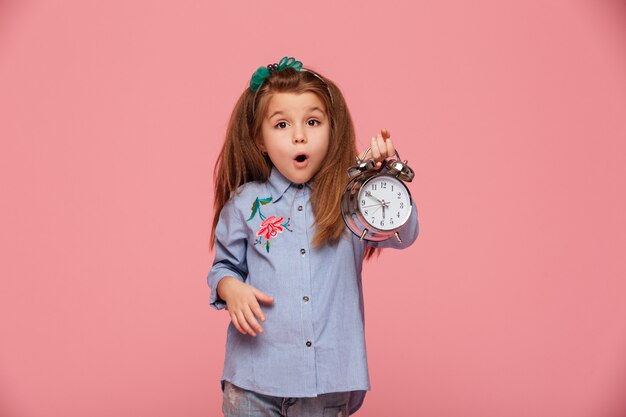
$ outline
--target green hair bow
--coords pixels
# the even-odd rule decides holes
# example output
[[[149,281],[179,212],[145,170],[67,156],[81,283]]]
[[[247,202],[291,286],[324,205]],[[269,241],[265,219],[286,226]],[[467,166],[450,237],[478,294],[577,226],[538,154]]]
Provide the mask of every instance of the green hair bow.
[[[265,67],[259,67],[254,73],[251,78],[250,84],[250,88],[252,92],[256,92],[261,86],[267,77],[271,75],[271,73],[277,71],[281,71],[287,68],[292,68],[298,71],[302,69],[303,64],[299,61],[292,57],[286,57],[286,56],[281,59],[279,63],[270,64]]]

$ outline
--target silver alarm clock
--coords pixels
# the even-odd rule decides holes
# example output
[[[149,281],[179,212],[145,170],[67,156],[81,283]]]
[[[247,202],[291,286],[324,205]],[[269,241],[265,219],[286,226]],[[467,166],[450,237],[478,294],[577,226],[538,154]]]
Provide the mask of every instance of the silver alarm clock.
[[[362,240],[377,241],[382,241],[394,236],[401,241],[398,229],[408,221],[412,210],[412,197],[404,182],[411,182],[414,177],[414,171],[407,165],[407,161],[401,161],[397,151],[394,160],[388,160],[377,169],[374,159],[364,159],[369,147],[361,158],[357,157],[357,164],[348,170],[350,180],[343,193],[341,203],[342,216],[348,229]]]

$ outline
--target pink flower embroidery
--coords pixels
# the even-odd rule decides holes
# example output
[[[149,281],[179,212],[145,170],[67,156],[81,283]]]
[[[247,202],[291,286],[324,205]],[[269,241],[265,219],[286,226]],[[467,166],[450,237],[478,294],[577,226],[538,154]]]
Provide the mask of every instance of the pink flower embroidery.
[[[251,209],[251,215],[246,221],[250,221],[255,218],[257,212],[262,222],[259,230],[256,234],[258,237],[254,244],[259,244],[266,247],[265,248],[269,254],[270,248],[270,239],[277,236],[277,235],[285,230],[292,231],[289,227],[290,225],[290,217],[283,224],[284,217],[277,218],[274,216],[267,217],[262,214],[261,207],[272,202],[272,197],[271,197],[261,198],[257,197],[253,203]]]
[[[277,236],[278,233],[282,233],[284,230],[282,223],[284,221],[284,217],[275,218],[277,217],[273,215],[268,217],[262,222],[259,230],[256,234],[257,236],[261,236],[268,240],[273,237]]]

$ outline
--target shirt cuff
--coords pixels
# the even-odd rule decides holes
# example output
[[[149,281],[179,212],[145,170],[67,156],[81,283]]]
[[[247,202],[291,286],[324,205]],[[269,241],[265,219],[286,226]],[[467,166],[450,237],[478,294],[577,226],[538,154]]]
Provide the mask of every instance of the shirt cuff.
[[[210,288],[210,298],[209,302],[212,307],[218,310],[224,309],[226,306],[226,302],[218,296],[217,288],[219,283],[223,278],[228,276],[233,277],[243,282],[245,281],[241,275],[230,269],[224,267],[219,269],[212,269],[209,273],[207,278],[208,284]]]

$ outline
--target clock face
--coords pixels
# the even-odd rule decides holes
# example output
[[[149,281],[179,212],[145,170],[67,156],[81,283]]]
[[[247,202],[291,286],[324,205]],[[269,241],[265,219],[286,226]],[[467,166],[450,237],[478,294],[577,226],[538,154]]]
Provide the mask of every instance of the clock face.
[[[411,209],[410,196],[408,190],[404,184],[397,178],[383,175],[374,177],[365,182],[359,193],[358,204],[361,214],[367,223],[371,226],[377,229],[387,231],[395,229],[401,226],[408,220]]]

